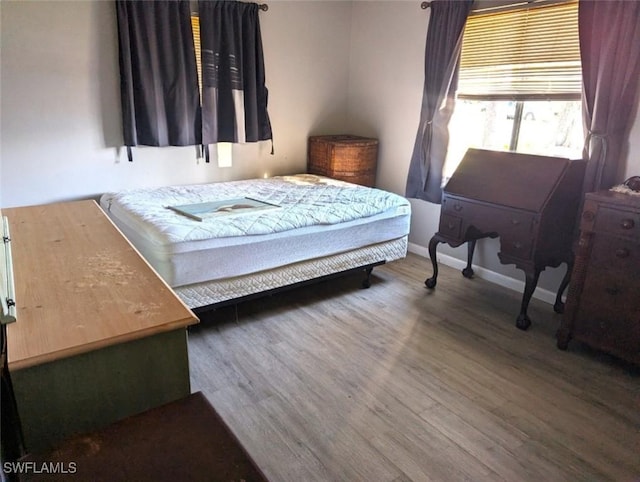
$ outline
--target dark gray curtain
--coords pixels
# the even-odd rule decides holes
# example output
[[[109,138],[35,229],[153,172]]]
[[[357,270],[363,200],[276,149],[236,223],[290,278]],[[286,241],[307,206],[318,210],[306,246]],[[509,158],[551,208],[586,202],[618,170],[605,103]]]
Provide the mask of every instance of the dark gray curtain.
[[[118,26],[124,142],[126,146],[146,145],[151,146],[173,146],[196,145],[201,144],[201,127],[198,83],[191,23],[189,1],[136,1],[116,0]]]
[[[586,192],[609,188],[619,181],[623,147],[627,144],[633,109],[638,100],[640,85],[640,2],[623,0],[579,0],[579,30],[583,83],[583,115],[586,133],[584,157],[588,160],[584,187]]]
[[[464,28],[473,0],[457,1],[433,0],[430,5],[430,13],[425,52],[425,77],[420,122],[411,159],[406,187],[406,196],[440,204],[442,194],[442,174],[449,139],[448,126],[453,110],[454,97],[457,86],[458,65],[461,49]]]
[[[243,143],[272,139],[271,125],[267,111],[268,92],[265,83],[265,72],[257,4],[231,1],[199,1],[199,8],[202,63],[202,140],[204,144],[223,142]]]

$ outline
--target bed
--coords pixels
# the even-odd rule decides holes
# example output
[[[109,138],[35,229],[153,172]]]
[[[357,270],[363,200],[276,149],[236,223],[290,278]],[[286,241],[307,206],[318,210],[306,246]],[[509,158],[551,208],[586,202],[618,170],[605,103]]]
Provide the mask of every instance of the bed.
[[[396,194],[315,175],[300,174],[260,179],[140,189],[104,194],[99,201],[101,206],[123,233],[190,308],[199,311],[267,292],[354,270],[365,270],[366,276],[363,285],[368,285],[370,273],[374,266],[406,256],[411,211],[409,201]],[[210,211],[197,211],[206,204]]]

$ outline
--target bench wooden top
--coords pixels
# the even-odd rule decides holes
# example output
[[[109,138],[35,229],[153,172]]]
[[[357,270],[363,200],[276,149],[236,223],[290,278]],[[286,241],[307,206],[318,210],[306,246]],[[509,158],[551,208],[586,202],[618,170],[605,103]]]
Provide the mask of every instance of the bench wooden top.
[[[194,324],[199,320],[147,263],[94,201],[78,201],[45,205],[3,209],[3,213],[9,220],[14,269],[17,321],[7,326],[9,369],[20,369]]]

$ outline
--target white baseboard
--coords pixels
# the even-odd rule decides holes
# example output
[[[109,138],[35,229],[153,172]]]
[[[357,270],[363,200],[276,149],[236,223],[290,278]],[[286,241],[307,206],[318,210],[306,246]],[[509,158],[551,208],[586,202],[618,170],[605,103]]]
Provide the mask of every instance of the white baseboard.
[[[504,275],[473,264],[474,276],[478,277],[515,291],[522,293],[525,286],[524,282]],[[466,262],[445,254],[438,254],[438,262],[450,267],[461,270],[466,267]],[[553,305],[555,302],[556,294],[550,291],[537,287],[532,296],[532,297]],[[408,251],[410,252],[429,259],[428,248],[410,242],[408,245]]]

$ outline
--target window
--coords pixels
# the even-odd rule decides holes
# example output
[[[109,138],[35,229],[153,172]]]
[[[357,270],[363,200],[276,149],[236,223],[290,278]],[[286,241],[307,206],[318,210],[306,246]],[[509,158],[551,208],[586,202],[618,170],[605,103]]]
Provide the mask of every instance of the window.
[[[488,12],[476,12],[468,18],[464,33],[455,110],[449,126],[450,141],[444,177],[450,177],[468,147],[573,158],[581,157],[583,144],[581,105],[581,71],[578,35],[578,4],[576,0],[559,3],[540,2],[530,7]]]
[[[259,4],[243,2],[199,2],[198,23],[194,25],[189,2],[141,2],[117,1],[117,9],[124,140],[131,160],[131,147],[139,145],[168,146],[207,145],[225,142],[256,142],[273,139],[267,108],[268,91],[266,87],[264,61],[258,16]],[[196,62],[195,43],[200,45],[204,58],[198,56],[202,63],[199,76]],[[238,58],[244,59],[242,63],[234,62]]]
[[[200,90],[200,95],[202,91],[202,68],[201,53],[200,30],[200,25],[199,16],[195,13],[191,13],[191,21],[194,44],[196,60],[196,64],[198,79],[198,83]]]

